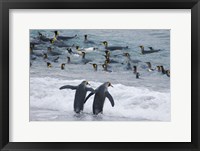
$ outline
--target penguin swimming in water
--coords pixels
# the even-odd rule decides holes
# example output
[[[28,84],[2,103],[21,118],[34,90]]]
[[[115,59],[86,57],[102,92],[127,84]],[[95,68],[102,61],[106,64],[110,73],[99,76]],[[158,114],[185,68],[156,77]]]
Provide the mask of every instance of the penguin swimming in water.
[[[165,70],[163,66],[160,66],[162,74],[166,74],[169,78],[170,76],[170,70]]]
[[[94,69],[94,71],[97,71],[98,65],[96,64],[92,64],[92,65]]]
[[[86,59],[85,56],[86,53],[84,52],[82,52],[82,62],[83,64],[87,64],[87,63],[92,61],[93,60]]]
[[[166,74],[167,69],[166,71],[163,66],[160,66],[162,74]]]
[[[103,71],[109,72],[113,72],[110,70],[108,70],[108,65],[109,64],[105,63],[101,66],[103,67]]]
[[[107,50],[105,51],[106,57],[110,57],[110,51]]]
[[[44,53],[43,58],[46,62],[47,61],[50,60],[48,61],[58,62],[59,56],[55,57],[57,56],[53,57],[55,56],[48,56],[47,53]]]
[[[68,48],[66,49],[70,55],[73,54],[74,54],[74,53],[71,48]]]
[[[136,74],[137,72],[137,66],[133,66],[133,73]]]
[[[95,42],[87,39],[88,35],[86,35],[88,34],[84,35],[84,43],[89,44],[95,44]]]
[[[86,53],[92,52],[96,50],[98,50],[98,48],[93,47],[85,48],[81,48],[78,46],[76,46],[76,50],[80,52],[88,52]]]
[[[161,72],[161,67],[160,66],[156,66],[157,71],[160,72]]]
[[[42,34],[43,33],[38,32],[39,36],[39,39],[42,41],[47,42],[51,39],[47,37]]]
[[[140,45],[142,46],[138,46],[141,48],[141,52],[142,54],[146,54],[155,53],[160,51],[160,48],[159,50],[155,50],[151,47],[150,46],[150,50],[144,50],[144,46]],[[151,50],[151,48],[152,48],[152,49]]]
[[[170,70],[167,70],[166,73],[167,76],[170,77]]]
[[[127,61],[126,68],[126,70],[132,70],[130,61]]]
[[[160,51],[160,49],[156,50],[152,47],[147,47],[152,51]]]
[[[154,69],[153,70],[150,62],[144,62],[147,64],[148,68],[149,73],[150,72],[155,70]]]
[[[71,37],[65,36],[60,36],[58,31],[54,31],[55,36],[57,40],[67,40],[72,39],[76,37],[78,36],[76,35]]]
[[[62,41],[59,41],[55,38],[49,40],[51,44],[61,48],[64,47],[72,47],[66,44]]]
[[[110,46],[109,48],[108,43],[107,41],[103,41],[102,43],[104,44],[106,50],[114,51],[115,50],[121,50],[128,49],[128,46],[124,47],[120,46]]]
[[[61,66],[61,70],[64,70],[65,68],[65,63],[62,63]]]
[[[112,59],[109,59],[111,58],[105,55],[103,56],[105,57],[107,62],[110,63],[119,63],[119,62]]]
[[[140,75],[138,71],[136,74],[136,79],[140,79],[139,78]]]
[[[105,99],[108,98],[113,108],[114,106],[114,100],[110,93],[108,91],[108,87],[111,87],[109,86],[113,87],[110,82],[105,82],[105,83],[101,85],[87,96],[84,102],[85,104],[86,102],[89,98],[90,97],[94,94],[95,94],[93,104],[93,114],[98,115],[99,113],[103,113],[103,110]]]
[[[67,89],[69,89],[76,90],[75,94],[74,103],[74,111],[77,113],[81,113],[79,112],[83,111],[85,98],[86,96],[87,91],[95,92],[94,91],[94,89],[86,86],[89,85],[88,81],[83,81],[82,83],[77,86],[67,85],[60,87],[60,90]]]
[[[53,67],[52,66],[50,62],[47,62],[47,67],[49,68]]]
[[[123,55],[126,57],[129,62],[134,63],[138,63],[142,61],[138,60],[132,60],[129,53],[124,53]]]

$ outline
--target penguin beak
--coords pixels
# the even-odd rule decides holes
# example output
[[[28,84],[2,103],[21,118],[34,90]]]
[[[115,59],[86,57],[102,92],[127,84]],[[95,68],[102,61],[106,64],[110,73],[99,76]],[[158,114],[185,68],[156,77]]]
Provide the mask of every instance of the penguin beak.
[[[113,87],[114,86],[110,83],[109,82],[109,86]]]

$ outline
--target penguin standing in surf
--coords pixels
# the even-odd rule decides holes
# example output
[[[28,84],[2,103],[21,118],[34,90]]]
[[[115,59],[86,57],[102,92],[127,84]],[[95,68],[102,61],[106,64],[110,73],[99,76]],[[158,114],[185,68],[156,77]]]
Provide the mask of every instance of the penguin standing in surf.
[[[74,111],[77,113],[81,113],[79,112],[83,111],[84,106],[84,102],[86,95],[87,91],[89,91],[93,92],[95,90],[92,88],[86,86],[89,85],[88,81],[83,81],[82,83],[77,86],[67,85],[60,87],[60,90],[65,89],[69,89],[76,90],[74,101]]]
[[[114,100],[110,93],[108,92],[108,88],[109,86],[113,87],[110,82],[105,82],[105,83],[99,86],[95,91],[90,93],[86,98],[84,103],[86,103],[87,99],[94,94],[95,94],[94,98],[93,107],[93,114],[98,115],[99,113],[103,113],[103,108],[106,97],[108,98],[113,108],[114,106]]]

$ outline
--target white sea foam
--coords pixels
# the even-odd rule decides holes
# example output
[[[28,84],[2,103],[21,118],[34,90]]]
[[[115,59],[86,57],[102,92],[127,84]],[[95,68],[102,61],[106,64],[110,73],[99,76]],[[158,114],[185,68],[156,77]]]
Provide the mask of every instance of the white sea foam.
[[[32,121],[39,120],[59,120],[63,121],[68,120],[81,120],[85,121],[96,120],[104,120],[117,121],[122,120],[127,121],[142,121],[146,120],[157,121],[170,121],[170,92],[160,92],[149,90],[145,88],[141,88],[128,86],[121,84],[114,84],[113,87],[109,87],[109,92],[113,97],[115,102],[115,106],[113,108],[107,98],[105,102],[103,114],[96,117],[92,116],[92,105],[94,96],[90,97],[86,103],[82,115],[76,116],[73,111],[73,103],[74,99],[75,91],[70,89],[59,90],[60,87],[64,85],[77,85],[81,83],[84,79],[78,80],[66,80],[54,78],[46,77],[38,78],[40,77],[34,77],[30,78],[30,82],[31,86],[30,91],[30,117]],[[96,88],[103,83],[98,82],[90,81],[91,87]]]

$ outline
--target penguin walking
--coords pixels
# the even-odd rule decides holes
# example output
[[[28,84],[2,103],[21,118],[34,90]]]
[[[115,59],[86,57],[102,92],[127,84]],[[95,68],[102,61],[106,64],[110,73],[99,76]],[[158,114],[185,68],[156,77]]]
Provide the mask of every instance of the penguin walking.
[[[76,90],[75,94],[74,103],[74,111],[77,113],[81,113],[79,112],[83,111],[84,106],[84,102],[86,95],[87,91],[89,91],[93,92],[94,90],[93,88],[89,87],[86,86],[89,85],[88,81],[82,81],[81,84],[80,84],[77,86],[67,85],[60,87],[60,90],[65,89],[69,89]]]
[[[108,92],[108,88],[109,86],[113,87],[110,82],[105,82],[105,83],[99,86],[95,91],[90,93],[86,98],[84,103],[86,103],[86,102],[89,98],[91,96],[94,94],[95,94],[94,98],[93,107],[93,114],[98,115],[99,113],[103,113],[103,110],[105,99],[108,98],[113,108],[114,106],[114,100],[110,93]]]
[[[170,70],[165,70],[163,66],[160,66],[162,74],[166,74],[169,78],[170,76]]]

